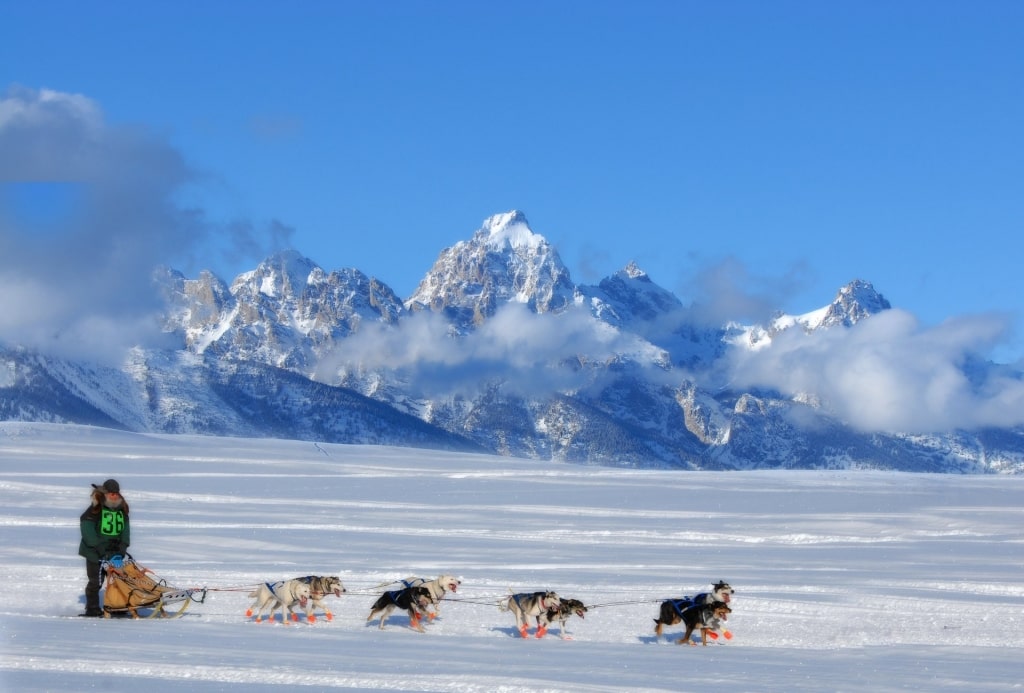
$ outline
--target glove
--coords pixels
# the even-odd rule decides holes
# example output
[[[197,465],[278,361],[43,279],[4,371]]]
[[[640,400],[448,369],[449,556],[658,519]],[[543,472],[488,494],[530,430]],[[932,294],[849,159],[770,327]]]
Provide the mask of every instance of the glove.
[[[122,555],[115,555],[111,557],[107,561],[113,568],[120,569],[124,567],[124,560]]]
[[[104,547],[105,552],[108,556],[123,555],[126,551],[126,546],[120,541],[113,540],[106,543]]]

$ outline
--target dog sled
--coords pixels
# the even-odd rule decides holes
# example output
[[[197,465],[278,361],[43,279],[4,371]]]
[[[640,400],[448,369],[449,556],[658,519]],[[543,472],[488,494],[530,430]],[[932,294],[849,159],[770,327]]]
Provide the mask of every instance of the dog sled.
[[[192,602],[204,602],[207,588],[191,588],[181,589],[168,586],[166,581],[157,577],[151,570],[140,565],[130,556],[125,556],[123,561],[106,561],[102,566],[106,584],[103,609],[105,618],[116,616],[129,616],[133,618],[151,618],[155,617],[172,618],[180,617]]]

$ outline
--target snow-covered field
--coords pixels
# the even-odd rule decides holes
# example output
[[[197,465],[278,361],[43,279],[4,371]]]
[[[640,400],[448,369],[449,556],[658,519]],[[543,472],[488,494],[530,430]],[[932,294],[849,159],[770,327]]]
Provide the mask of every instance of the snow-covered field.
[[[0,688],[5,691],[269,691],[302,690],[501,691],[1024,691],[1024,477],[845,472],[760,472],[708,473],[623,470],[416,450],[263,440],[140,435],[81,427],[0,423],[0,571]],[[132,508],[132,555],[175,587],[208,587],[206,599],[176,620],[81,619],[84,561],[77,556],[78,517],[88,502],[89,483],[117,477]],[[731,641],[700,648],[654,641],[653,622],[660,600],[705,590],[721,578],[736,587]],[[247,591],[261,582],[309,574],[337,574],[350,592],[330,601],[336,618],[287,626],[246,620]],[[411,575],[434,577],[446,571],[462,577],[462,587],[424,634],[410,630],[405,615],[393,615],[384,631],[364,621],[382,583]],[[552,590],[594,606],[585,620],[569,621],[573,640],[518,638],[511,616],[495,606],[510,591]]]

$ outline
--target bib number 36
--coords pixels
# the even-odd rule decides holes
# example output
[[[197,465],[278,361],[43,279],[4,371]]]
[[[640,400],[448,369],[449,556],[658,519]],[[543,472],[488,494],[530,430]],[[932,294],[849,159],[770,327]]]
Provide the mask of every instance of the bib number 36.
[[[112,511],[104,509],[101,516],[100,527],[101,534],[108,536],[116,536],[120,535],[124,528],[124,517],[122,512],[118,511]]]

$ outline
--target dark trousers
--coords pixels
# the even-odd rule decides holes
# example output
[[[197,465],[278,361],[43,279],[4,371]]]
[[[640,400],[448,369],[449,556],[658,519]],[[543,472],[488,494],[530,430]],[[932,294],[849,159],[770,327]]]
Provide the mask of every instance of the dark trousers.
[[[100,577],[100,562],[86,559],[86,570],[88,582],[85,589],[86,605],[86,611],[100,611],[99,595],[101,582]]]

